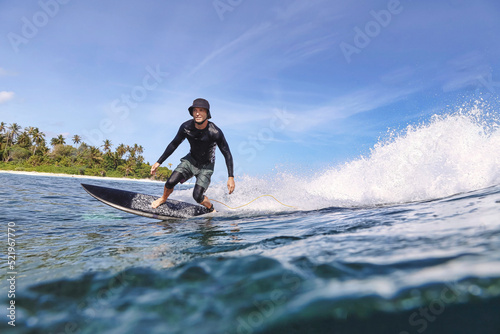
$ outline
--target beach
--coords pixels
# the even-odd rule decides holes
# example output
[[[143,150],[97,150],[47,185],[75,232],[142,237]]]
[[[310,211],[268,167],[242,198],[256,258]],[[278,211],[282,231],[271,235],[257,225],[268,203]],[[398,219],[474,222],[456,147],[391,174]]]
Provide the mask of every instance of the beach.
[[[164,181],[145,179],[122,178],[112,177],[89,176],[87,175],[76,175],[60,173],[48,173],[40,172],[24,171],[20,171],[0,170],[0,173],[11,174],[23,175],[32,176],[36,176],[59,177],[73,178],[88,179],[101,180],[122,181],[129,181],[146,182],[159,183],[163,183]]]

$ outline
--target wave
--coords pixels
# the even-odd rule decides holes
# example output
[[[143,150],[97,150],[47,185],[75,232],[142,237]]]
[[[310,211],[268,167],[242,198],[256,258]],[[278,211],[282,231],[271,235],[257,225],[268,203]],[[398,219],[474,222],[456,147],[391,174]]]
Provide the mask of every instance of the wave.
[[[498,119],[481,104],[477,103],[470,108],[462,108],[456,113],[432,116],[430,122],[417,125],[410,125],[401,133],[390,133],[389,137],[376,144],[368,157],[362,157],[337,168],[333,168],[326,171],[313,180],[307,190],[310,194],[334,200],[341,200],[364,204],[371,204],[418,201],[444,197],[459,193],[487,187],[500,183],[500,135]]]
[[[282,173],[269,179],[245,177],[238,182],[238,196],[225,196],[225,185],[218,185],[210,189],[212,198],[224,198],[230,205],[237,206],[265,193],[274,194],[284,203],[306,210],[312,210],[335,206],[367,206],[391,203],[401,203],[436,199],[500,184],[500,118],[497,110],[486,102],[476,101],[468,105],[461,106],[456,111],[433,115],[427,122],[408,125],[403,131],[391,131],[372,148],[368,156],[363,156],[338,166],[328,168],[311,177],[306,178],[289,173]],[[272,211],[289,209],[270,199],[263,199],[257,204],[239,210],[268,210]]]

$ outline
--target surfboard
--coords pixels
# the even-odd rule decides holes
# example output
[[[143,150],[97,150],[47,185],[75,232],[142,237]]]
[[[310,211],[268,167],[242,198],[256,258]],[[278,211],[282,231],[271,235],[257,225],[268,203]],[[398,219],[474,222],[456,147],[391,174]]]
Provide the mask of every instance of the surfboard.
[[[159,197],[150,195],[123,190],[93,185],[87,184],[81,184],[84,189],[94,198],[114,208],[133,214],[150,218],[164,220],[172,218],[183,218],[197,216],[205,214],[209,212],[204,206],[192,204],[180,201],[168,199],[169,200],[155,209],[151,208],[151,203]]]

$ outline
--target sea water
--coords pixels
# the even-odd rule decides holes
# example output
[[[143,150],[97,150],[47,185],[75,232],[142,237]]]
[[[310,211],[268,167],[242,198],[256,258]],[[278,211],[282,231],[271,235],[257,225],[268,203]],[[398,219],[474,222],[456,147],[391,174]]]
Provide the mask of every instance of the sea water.
[[[272,194],[288,208],[268,196],[234,211],[216,203],[217,214],[204,217],[158,221],[121,212],[96,201],[80,187],[82,182],[152,194],[161,194],[163,183],[101,180],[23,175],[0,173],[0,212],[2,248],[0,332],[5,333],[380,333],[500,333],[500,132],[493,116],[476,106],[463,111],[434,117],[429,121],[392,134],[378,143],[368,155],[324,170],[306,180],[293,173],[283,173],[273,178],[239,177],[235,194],[227,196],[224,184],[214,184],[206,195],[235,207],[263,194]],[[178,188],[172,198],[192,202],[190,189]],[[14,268],[8,269],[9,251],[16,253]],[[7,233],[10,226],[15,246],[9,250]],[[12,300],[15,304],[14,324],[9,316]],[[15,296],[10,293],[13,275]]]

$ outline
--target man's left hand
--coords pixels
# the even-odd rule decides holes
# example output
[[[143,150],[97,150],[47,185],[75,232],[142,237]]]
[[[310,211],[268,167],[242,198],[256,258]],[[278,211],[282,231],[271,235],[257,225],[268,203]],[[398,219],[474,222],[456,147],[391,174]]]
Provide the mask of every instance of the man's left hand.
[[[234,177],[229,177],[228,179],[227,186],[229,191],[229,195],[230,194],[234,191],[235,187]]]

